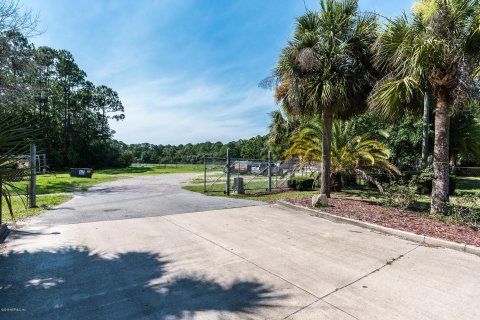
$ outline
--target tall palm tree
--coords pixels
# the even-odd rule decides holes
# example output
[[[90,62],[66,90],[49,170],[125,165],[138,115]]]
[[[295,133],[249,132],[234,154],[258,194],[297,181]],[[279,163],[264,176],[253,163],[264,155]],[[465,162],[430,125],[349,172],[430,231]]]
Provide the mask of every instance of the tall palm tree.
[[[474,86],[474,76],[480,60],[480,0],[422,0],[417,2],[411,18],[404,15],[388,23],[375,44],[375,64],[387,74],[377,85],[370,99],[371,108],[389,116],[402,114],[420,100],[424,90],[420,84],[425,81],[430,85],[435,102],[434,176],[431,211],[447,214],[449,197],[449,140],[450,118],[457,107],[462,105]]]
[[[380,191],[383,192],[382,186],[369,175],[369,171],[373,170],[386,172],[400,174],[397,168],[391,163],[388,160],[390,156],[390,151],[378,141],[369,139],[370,133],[360,135],[356,134],[355,125],[353,122],[345,122],[336,120],[333,124],[332,135],[331,162],[332,160],[331,175],[337,178],[336,184],[340,186],[339,177],[344,174],[354,175],[376,184]],[[293,158],[299,159],[303,165],[309,165],[313,162],[317,162],[322,161],[323,154],[321,144],[323,133],[323,124],[319,121],[313,121],[305,126],[298,135],[294,136],[290,139],[290,147],[284,156],[288,159]]]
[[[377,22],[374,15],[358,13],[358,0],[321,0],[319,12],[308,11],[305,15],[298,17],[294,34],[288,44],[283,50],[274,73],[278,80],[275,95],[276,99],[288,113],[323,117],[321,188],[321,193],[330,196],[330,176],[332,123],[334,118],[346,118],[358,112],[364,111],[366,106],[365,101],[370,91],[374,76],[370,49],[376,38]]]

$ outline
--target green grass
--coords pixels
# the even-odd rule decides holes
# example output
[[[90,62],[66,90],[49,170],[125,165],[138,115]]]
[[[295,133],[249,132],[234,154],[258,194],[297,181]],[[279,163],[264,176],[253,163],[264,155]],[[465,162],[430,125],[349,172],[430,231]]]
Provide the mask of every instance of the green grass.
[[[319,191],[292,191],[286,190],[283,192],[278,192],[270,194],[266,194],[263,192],[259,192],[259,190],[246,190],[244,195],[237,195],[232,192],[230,196],[232,198],[259,201],[270,202],[274,202],[278,200],[285,199],[301,198],[315,195]],[[223,184],[214,185],[217,192],[213,192],[203,193],[203,185],[191,185],[183,186],[182,188],[189,191],[200,193],[204,194],[208,196],[217,196],[226,197],[222,190],[222,186],[226,186]]]
[[[73,197],[69,195],[48,195],[44,196],[37,196],[37,208],[25,208],[25,198],[16,197],[12,198],[12,204],[14,215],[15,220],[19,220],[28,217],[36,215],[42,212],[46,209],[56,206],[71,199]],[[2,202],[2,221],[10,221],[12,220],[6,203],[4,199]]]
[[[480,196],[480,177],[457,177],[457,186],[456,193],[461,194],[471,194]]]
[[[69,173],[65,172],[61,172],[54,174],[41,174],[37,176],[37,194],[41,195],[45,194],[68,193],[76,191],[85,191],[89,188],[101,183],[113,181],[124,178],[128,178],[141,175],[164,174],[174,173],[203,172],[203,168],[200,166],[184,165],[167,165],[166,169],[163,165],[151,165],[148,167],[131,167],[119,169],[107,169],[94,171],[93,177],[91,179],[87,178],[80,178],[70,177]],[[26,190],[28,183],[26,180],[15,184],[19,187]]]

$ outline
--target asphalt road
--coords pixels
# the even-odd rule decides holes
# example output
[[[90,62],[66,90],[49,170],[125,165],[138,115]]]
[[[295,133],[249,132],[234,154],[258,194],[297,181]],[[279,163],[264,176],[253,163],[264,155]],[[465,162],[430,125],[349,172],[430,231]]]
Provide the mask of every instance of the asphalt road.
[[[29,224],[69,224],[148,217],[223,209],[259,205],[259,202],[227,198],[205,196],[201,194],[189,192],[181,188],[181,184],[187,182],[198,174],[172,174],[140,176],[132,179],[126,179],[104,184],[91,188],[88,192],[76,193],[74,199],[31,220]]]
[[[480,319],[480,257],[447,249],[423,247],[418,244],[357,227],[335,223],[278,206],[208,197],[182,191],[177,183],[187,176],[142,177],[108,185],[74,199],[57,210],[45,213],[8,237],[0,255],[0,319],[299,319],[435,319]]]

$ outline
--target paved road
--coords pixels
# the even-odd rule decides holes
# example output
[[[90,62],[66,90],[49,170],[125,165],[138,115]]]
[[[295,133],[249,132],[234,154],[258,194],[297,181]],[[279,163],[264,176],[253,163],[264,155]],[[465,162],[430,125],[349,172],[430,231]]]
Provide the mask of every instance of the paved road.
[[[201,212],[205,211],[259,205],[259,202],[215,197],[207,197],[201,194],[189,192],[181,188],[181,183],[187,182],[199,174],[171,174],[142,176],[130,179],[126,179],[100,185],[92,188],[87,192],[77,193],[73,200],[53,210],[48,211],[37,218],[31,220],[31,224],[69,224],[99,221],[115,220],[167,215],[194,212]]]
[[[0,259],[0,308],[12,308],[0,313],[1,319],[303,319],[480,319],[480,257],[446,249],[422,247],[414,243],[353,226],[334,223],[274,205],[244,206],[250,203],[228,202],[209,203],[213,199],[182,192],[173,182],[180,177],[165,176],[152,185],[147,177],[121,182],[123,192],[111,187],[115,192],[92,193],[64,205],[89,217],[90,222],[78,223],[66,218],[71,214],[69,210],[58,211],[65,223],[46,215],[24,229],[9,236]],[[89,209],[92,201],[103,203],[111,197],[124,200],[139,185],[149,185],[149,199],[154,199],[155,190],[164,195],[165,203],[179,203],[176,213],[149,205],[149,210],[133,209],[137,218],[125,208],[133,199],[112,206],[121,210],[104,213],[105,203],[98,214],[112,219],[93,219],[94,209]],[[218,206],[216,210],[194,212],[189,202],[193,197],[203,209],[203,202]],[[174,201],[167,196],[175,193]],[[235,205],[244,207],[224,209]],[[164,203],[158,199],[157,207]]]

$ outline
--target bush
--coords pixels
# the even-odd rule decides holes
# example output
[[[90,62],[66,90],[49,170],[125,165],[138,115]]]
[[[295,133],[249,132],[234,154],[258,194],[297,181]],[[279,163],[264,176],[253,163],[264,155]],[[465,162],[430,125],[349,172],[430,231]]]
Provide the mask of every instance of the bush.
[[[433,181],[435,177],[434,172],[430,169],[419,171],[405,171],[399,181],[405,184],[413,181],[417,188],[417,192],[424,195],[431,194],[433,186]],[[457,177],[454,175],[450,175],[449,182],[449,191],[450,195],[453,195],[456,189],[456,185]]]
[[[480,226],[480,200],[477,196],[473,195],[465,195],[456,199],[456,204],[450,204],[450,213],[458,222],[463,223],[477,230]]]
[[[119,161],[120,161],[121,166],[125,168],[130,166],[135,160],[135,158],[134,153],[128,150],[124,150],[120,155]]]
[[[296,177],[292,178],[287,181],[287,186],[292,189],[294,189],[300,191],[306,191],[313,190],[314,186],[314,179],[305,177]]]
[[[388,186],[388,190],[385,194],[385,205],[398,208],[402,210],[408,209],[410,206],[416,202],[418,198],[417,189],[417,181],[411,180],[407,183],[400,181],[392,183]]]

